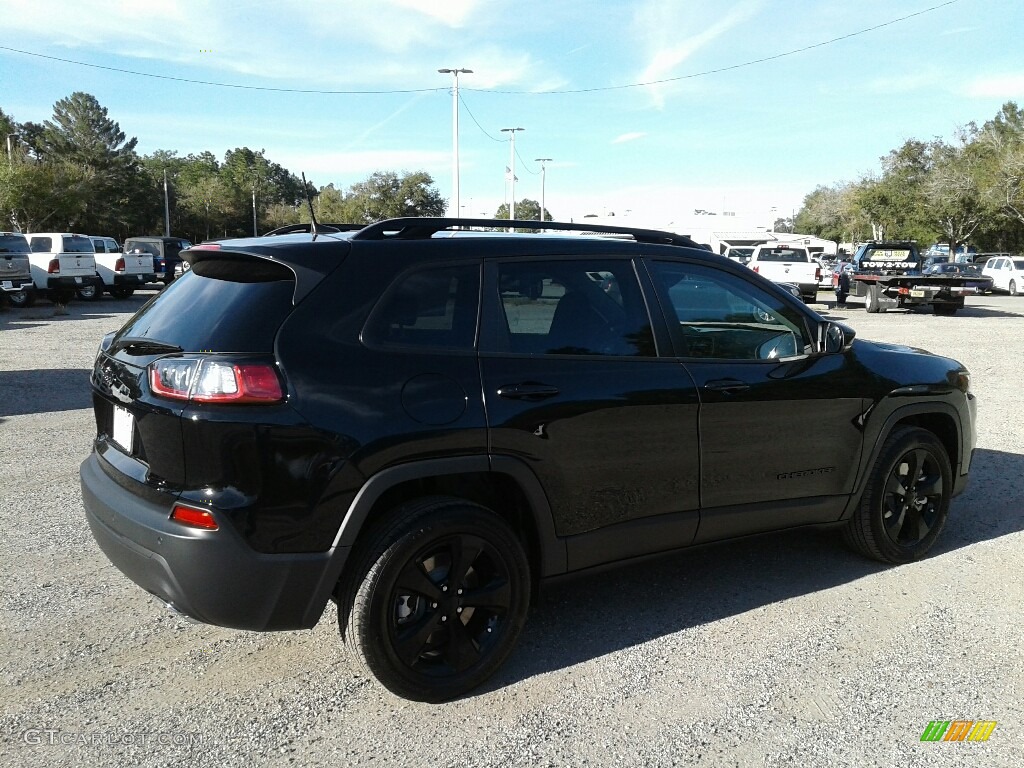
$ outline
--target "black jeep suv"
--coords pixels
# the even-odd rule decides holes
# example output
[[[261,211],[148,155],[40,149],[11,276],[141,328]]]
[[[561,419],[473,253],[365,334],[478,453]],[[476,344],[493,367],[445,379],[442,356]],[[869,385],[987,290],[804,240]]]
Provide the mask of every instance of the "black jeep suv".
[[[440,219],[388,220],[353,232],[297,233],[200,245],[190,250],[192,268],[101,342],[91,379],[98,436],[80,472],[88,523],[103,552],[131,579],[175,609],[200,621],[254,631],[314,627],[330,599],[337,603],[341,633],[384,686],[404,697],[436,701],[460,695],[487,679],[509,654],[523,626],[536,585],[560,575],[712,541],[796,526],[837,525],[854,548],[883,562],[902,563],[921,558],[941,533],[952,497],[965,488],[975,439],[975,403],[966,369],[954,361],[907,348],[854,340],[853,330],[820,317],[782,289],[740,265],[665,232],[586,226],[617,237],[570,235],[572,224],[546,223],[546,233],[518,235],[472,230],[535,223]]]

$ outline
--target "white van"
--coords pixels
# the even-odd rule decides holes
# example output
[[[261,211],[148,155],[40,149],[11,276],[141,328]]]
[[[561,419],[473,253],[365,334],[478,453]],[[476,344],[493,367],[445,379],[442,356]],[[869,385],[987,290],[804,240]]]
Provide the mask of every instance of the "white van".
[[[95,251],[96,269],[102,281],[102,288],[117,298],[129,298],[136,289],[156,280],[152,256],[148,254],[124,253],[117,241],[109,237],[91,236]],[[99,298],[101,290],[87,288],[78,290],[79,296],[85,300]]]
[[[31,251],[30,264],[34,283],[37,291],[47,296],[56,303],[66,304],[78,290],[91,286],[102,291],[102,281],[97,273],[92,240],[84,235],[72,233],[31,233],[27,235]]]

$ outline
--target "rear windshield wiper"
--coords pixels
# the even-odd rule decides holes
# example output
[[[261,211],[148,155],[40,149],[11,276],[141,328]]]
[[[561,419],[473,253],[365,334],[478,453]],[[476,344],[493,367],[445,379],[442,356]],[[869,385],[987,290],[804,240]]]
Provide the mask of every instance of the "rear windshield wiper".
[[[131,354],[150,354],[176,352],[182,352],[183,350],[180,346],[144,337],[133,337],[130,336],[119,339],[116,345],[116,350],[122,350]]]

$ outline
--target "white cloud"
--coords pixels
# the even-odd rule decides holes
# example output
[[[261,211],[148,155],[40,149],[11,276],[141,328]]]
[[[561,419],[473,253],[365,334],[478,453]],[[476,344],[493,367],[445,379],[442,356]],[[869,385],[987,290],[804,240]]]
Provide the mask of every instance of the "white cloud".
[[[612,140],[611,144],[620,144],[630,142],[644,137],[648,134],[645,132],[627,132],[629,133],[622,134]]]
[[[636,11],[634,24],[648,59],[647,65],[637,77],[637,81],[651,84],[648,89],[656,106],[660,108],[665,105],[666,85],[658,82],[676,76],[678,66],[733,28],[756,15],[764,4],[762,0],[742,0],[731,8],[725,15],[713,20],[701,18],[690,4],[679,3],[675,0],[649,0]],[[686,36],[687,29],[700,29],[692,35]]]
[[[1018,99],[1024,97],[1024,72],[981,77],[977,78],[966,85],[963,92],[966,96],[974,98],[997,98],[1007,100]]]

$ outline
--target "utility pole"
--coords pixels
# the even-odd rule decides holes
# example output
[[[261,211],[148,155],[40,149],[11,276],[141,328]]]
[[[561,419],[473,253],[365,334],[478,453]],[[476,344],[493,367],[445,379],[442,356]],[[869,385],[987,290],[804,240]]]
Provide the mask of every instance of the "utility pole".
[[[166,168],[164,171],[165,215],[165,237],[170,237],[169,207],[169,198],[167,174]]]
[[[6,146],[8,157],[9,163],[9,167],[13,167],[12,152],[13,152],[11,138],[13,137],[20,138],[20,134],[16,133],[7,133],[6,136]]]
[[[252,189],[252,200],[253,222],[253,236],[258,238],[257,225],[256,200],[256,187],[254,182]]]
[[[509,164],[511,188],[509,214],[510,221],[515,219],[515,143],[515,133],[519,131],[524,131],[525,129],[521,127],[516,127],[512,128],[502,128],[501,132],[510,132],[510,164]],[[509,227],[509,232],[513,231],[513,227]]]
[[[541,173],[542,189],[541,200],[540,219],[543,223],[546,219],[546,207],[545,198],[546,176],[546,163],[552,161],[552,158],[538,158],[534,161],[541,163]]]
[[[459,152],[459,93],[458,78],[459,74],[472,74],[473,70],[462,68],[443,68],[438,70],[439,74],[453,74],[452,105],[453,151],[452,187],[452,199],[449,206],[449,216],[457,218],[460,214],[460,175]]]

